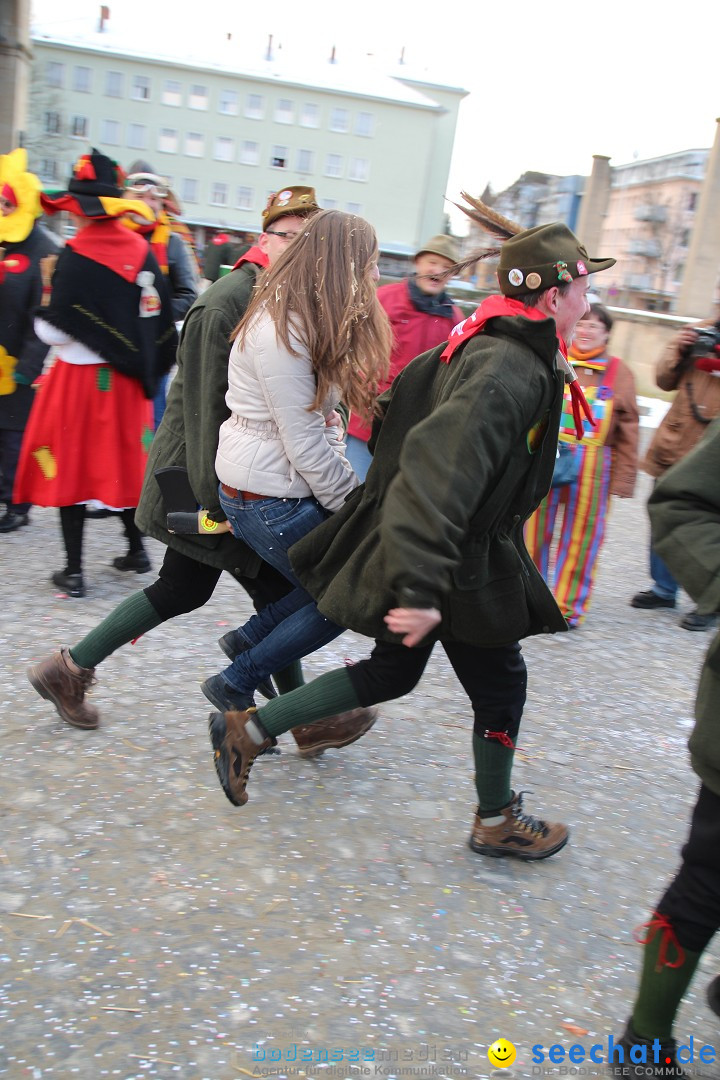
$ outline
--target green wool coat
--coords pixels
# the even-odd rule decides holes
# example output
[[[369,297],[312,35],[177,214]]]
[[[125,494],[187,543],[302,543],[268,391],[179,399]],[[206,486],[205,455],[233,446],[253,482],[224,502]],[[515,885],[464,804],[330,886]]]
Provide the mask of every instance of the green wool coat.
[[[720,419],[710,425],[702,441],[679,462],[668,470],[658,482],[649,501],[653,546],[670,570],[696,603],[700,613],[707,614],[720,611]],[[692,767],[707,787],[720,796],[720,632],[710,645],[702,668],[695,705],[695,725],[689,741]]]
[[[183,466],[188,470],[190,485],[198,502],[217,521],[226,519],[219,503],[215,462],[220,426],[230,414],[225,400],[228,384],[228,361],[231,347],[230,336],[248,306],[259,269],[255,264],[247,263],[211,285],[193,304],[184,322],[177,353],[177,371],[169,389],[165,414],[152,442],[136,519],[141,531],[199,562],[251,577],[257,574],[261,560],[251,549],[228,533],[217,535],[195,534],[178,536],[167,531],[166,522],[167,511],[154,475],[155,470],[170,466]]]
[[[302,583],[317,600],[320,612],[339,624],[374,638],[398,641],[386,628],[382,617],[393,607],[437,607],[443,620],[431,638],[489,647],[509,643],[532,633],[565,631],[567,624],[525,547],[522,526],[550,488],[554,466],[565,379],[556,366],[557,344],[554,321],[504,317],[491,320],[484,331],[467,341],[447,364],[440,361],[443,345],[420,356],[404,369],[380,400],[383,415],[376,419],[370,444],[375,456],[364,485],[355,491],[336,514],[291,549],[292,563]]]

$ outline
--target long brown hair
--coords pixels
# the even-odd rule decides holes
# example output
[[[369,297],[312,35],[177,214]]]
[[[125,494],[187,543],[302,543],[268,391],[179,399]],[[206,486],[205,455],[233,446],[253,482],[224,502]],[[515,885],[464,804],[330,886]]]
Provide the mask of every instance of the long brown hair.
[[[392,338],[389,321],[377,298],[374,271],[378,255],[377,237],[372,226],[361,217],[335,210],[324,210],[307,218],[302,232],[291,243],[260,281],[245,314],[233,333],[243,345],[250,324],[263,306],[273,319],[278,338],[288,350],[294,351],[290,334],[298,335],[308,350],[317,380],[317,392],[312,408],[320,406],[334,386],[339,389],[344,404],[364,418],[371,416],[380,381],[387,375]]]

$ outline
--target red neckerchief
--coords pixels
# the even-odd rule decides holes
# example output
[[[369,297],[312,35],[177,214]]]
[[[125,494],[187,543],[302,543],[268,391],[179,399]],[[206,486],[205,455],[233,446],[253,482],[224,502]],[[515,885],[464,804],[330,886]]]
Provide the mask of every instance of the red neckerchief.
[[[267,255],[259,246],[254,245],[237,260],[233,267],[233,271],[248,261],[263,268],[269,267],[269,260]]]
[[[67,245],[78,254],[107,267],[129,282],[134,282],[146,260],[148,249],[147,241],[141,236],[127,228],[122,222],[112,219],[103,219],[92,222],[67,241]]]
[[[452,329],[447,345],[440,358],[441,362],[449,363],[455,351],[469,339],[482,330],[490,319],[502,316],[521,317],[533,321],[546,320],[547,316],[536,308],[528,308],[518,300],[498,294],[494,294],[486,299],[469,317]],[[574,422],[578,440],[582,439],[584,432],[583,413],[595,428],[596,423],[578,380],[567,358],[567,347],[563,339],[558,336],[558,345],[561,353],[574,377],[569,383]]]

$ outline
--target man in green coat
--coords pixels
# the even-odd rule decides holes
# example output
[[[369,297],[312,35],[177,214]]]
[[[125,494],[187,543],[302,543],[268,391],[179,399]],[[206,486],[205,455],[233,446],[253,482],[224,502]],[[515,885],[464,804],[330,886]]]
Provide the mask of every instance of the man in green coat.
[[[223,570],[233,575],[248,592],[258,610],[285,595],[291,587],[285,578],[230,533],[180,535],[167,532],[167,512],[155,475],[157,469],[176,466],[187,470],[190,486],[199,505],[217,522],[226,518],[219,505],[215,460],[220,426],[230,413],[225,401],[231,335],[246,310],[258,276],[302,230],[305,217],[319,210],[314,189],[297,185],[273,194],[263,214],[263,232],[257,244],[242,256],[233,272],[218,280],[195,301],[184,322],[177,354],[177,372],[169,390],[166,411],[152,443],[136,518],[140,530],[167,545],[159,576],[151,586],[128,597],[79,643],[56,652],[30,669],[29,678],[36,690],[55,705],[61,717],[73,726],[90,729],[99,726],[98,710],[85,699],[97,665],[118,648],[173,617],[201,608],[211,597]],[[301,754],[311,757],[327,748],[345,745],[367,730],[376,713],[363,709],[339,717],[326,715],[323,725],[293,732]],[[303,684],[299,663],[279,669],[276,678],[281,693]]]
[[[219,779],[229,800],[240,806],[247,801],[246,778],[255,756],[293,723],[310,724],[320,717],[323,700],[334,709],[365,707],[409,693],[419,679],[436,641],[441,643],[474,708],[473,740],[478,808],[470,842],[472,849],[484,855],[542,859],[560,850],[569,838],[565,825],[546,823],[526,813],[510,782],[514,750],[526,695],[526,670],[518,639],[531,634],[566,630],[566,623],[524,546],[522,526],[549,489],[554,468],[565,380],[570,380],[579,409],[584,400],[563,353],[577,322],[587,311],[588,275],[613,265],[614,259],[592,260],[566,225],[552,224],[524,232],[504,243],[497,272],[502,295],[491,297],[452,332],[449,342],[411,361],[384,395],[369,445],[374,457],[365,485],[354,492],[339,511],[290,550],[293,567],[327,619],[377,639],[370,659],[328,674],[259,710],[212,715],[209,727]]]
[[[614,1075],[637,1080],[652,1076],[685,1077],[677,1059],[677,1047],[672,1031],[676,1014],[703,954],[720,926],[720,632],[709,646],[702,668],[695,705],[695,726],[689,740],[691,766],[702,781],[680,867],[647,923],[640,984],[630,1021],[618,1046],[623,1048],[623,1061],[614,1060]],[[720,609],[720,420],[714,421],[701,442],[658,480],[648,505],[652,528],[652,545],[694,601],[700,615],[715,615]],[[707,994],[709,1007],[720,1016],[720,976],[711,982]]]

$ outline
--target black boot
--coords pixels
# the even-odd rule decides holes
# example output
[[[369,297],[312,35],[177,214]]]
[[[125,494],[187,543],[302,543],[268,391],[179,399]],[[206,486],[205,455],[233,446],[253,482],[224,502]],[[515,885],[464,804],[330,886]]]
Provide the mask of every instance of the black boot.
[[[618,1053],[613,1054],[613,1059],[609,1064],[610,1075],[625,1080],[646,1080],[650,1077],[667,1078],[686,1078],[687,1074],[681,1068],[676,1059],[677,1044],[673,1038],[667,1039],[663,1042],[659,1040],[642,1038],[634,1032],[631,1021],[628,1021],[626,1031],[615,1046],[623,1049],[623,1063],[618,1063]]]

